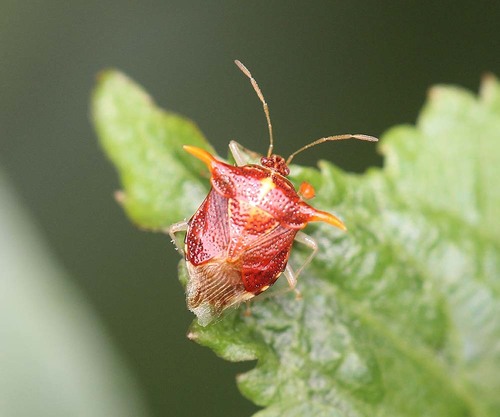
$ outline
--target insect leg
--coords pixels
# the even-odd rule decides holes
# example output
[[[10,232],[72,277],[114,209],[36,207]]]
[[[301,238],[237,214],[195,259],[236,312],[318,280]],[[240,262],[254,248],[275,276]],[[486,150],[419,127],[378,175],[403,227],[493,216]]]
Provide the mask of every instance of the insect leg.
[[[317,252],[318,248],[316,241],[306,234],[302,232],[298,232],[295,238],[296,241],[305,245],[311,249],[311,252],[302,265],[298,269],[297,271],[293,271],[293,270],[288,263],[283,273],[287,279],[290,289],[296,293],[296,298],[299,299],[301,298],[301,293],[296,287],[297,283],[297,279],[303,270],[312,260],[315,256]]]
[[[244,314],[247,318],[248,317],[252,315],[251,312],[251,301],[247,300],[249,301],[245,301],[246,306]]]
[[[244,153],[237,142],[233,141],[229,142],[229,147],[232,155],[235,161],[237,166],[242,166],[247,164]]]
[[[296,241],[303,244],[312,250],[311,252],[304,262],[295,273],[295,278],[296,280],[306,266],[307,267],[316,255],[318,250],[318,246],[316,242],[313,238],[308,235],[300,231],[296,234],[295,239]]]
[[[249,164],[260,164],[261,159],[262,155],[249,149],[244,147],[240,144],[233,140],[229,144],[229,148],[232,156],[235,161],[237,166],[243,166]]]
[[[285,292],[292,291],[294,291],[296,295],[296,299],[301,299],[302,297],[301,293],[300,292],[296,287],[297,283],[297,275],[292,269],[288,263],[283,273],[285,276],[289,285],[289,288],[285,290]]]
[[[172,242],[175,246],[178,251],[181,255],[184,255],[183,244],[179,245],[179,244],[176,237],[176,233],[186,231],[188,228],[188,222],[184,220],[184,221],[179,222],[172,225],[167,229],[167,231],[171,238]]]

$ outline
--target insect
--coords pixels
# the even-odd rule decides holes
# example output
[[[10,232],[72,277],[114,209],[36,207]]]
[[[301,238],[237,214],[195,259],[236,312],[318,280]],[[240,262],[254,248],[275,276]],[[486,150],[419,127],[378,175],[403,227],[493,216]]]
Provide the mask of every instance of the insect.
[[[324,142],[351,139],[378,141],[373,136],[348,134],[325,137],[312,142],[293,153],[286,159],[273,153],[273,132],[268,106],[258,85],[248,69],[240,61],[234,61],[240,70],[248,77],[263,106],[269,132],[269,146],[267,154],[260,158],[260,164],[248,164],[245,149],[232,140],[229,147],[237,165],[230,165],[217,159],[205,150],[192,146],[183,146],[186,151],[206,164],[211,174],[211,189],[203,202],[191,219],[174,224],[168,229],[172,240],[184,256],[189,277],[186,289],[187,306],[198,318],[198,322],[205,326],[227,308],[249,300],[271,287],[283,272],[290,288],[296,291],[297,278],[314,257],[318,249],[316,242],[302,231],[309,222],[324,222],[346,231],[344,223],[332,214],[316,209],[303,200],[314,196],[314,189],[309,183],[303,183],[298,192],[287,178],[291,161],[299,152]],[[306,245],[312,252],[295,272],[288,263],[293,241]],[[186,232],[183,246],[176,244],[177,232]]]

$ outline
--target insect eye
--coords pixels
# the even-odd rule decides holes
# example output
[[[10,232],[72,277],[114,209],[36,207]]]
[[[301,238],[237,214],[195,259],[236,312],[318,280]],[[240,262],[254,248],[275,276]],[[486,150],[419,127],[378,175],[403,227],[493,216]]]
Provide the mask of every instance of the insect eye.
[[[302,182],[299,188],[298,194],[303,198],[306,199],[311,199],[315,197],[315,190],[313,186],[310,183],[306,182]]]

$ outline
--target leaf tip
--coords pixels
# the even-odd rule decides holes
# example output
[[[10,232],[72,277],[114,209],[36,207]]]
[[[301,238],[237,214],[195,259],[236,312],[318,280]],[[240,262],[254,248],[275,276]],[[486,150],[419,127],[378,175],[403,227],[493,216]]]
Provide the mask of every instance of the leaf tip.
[[[444,87],[440,85],[436,85],[431,87],[430,87],[427,92],[427,95],[428,99],[432,101],[435,100],[439,99],[439,98],[443,93],[446,87]]]
[[[196,332],[192,331],[189,331],[186,336],[189,340],[197,342],[196,341],[198,340],[198,336]]]
[[[126,78],[126,76],[120,71],[114,68],[105,68],[97,72],[96,77],[96,81],[99,85],[100,84],[106,81],[110,78],[115,77],[119,77]]]
[[[497,83],[498,81],[498,80],[495,74],[491,72],[484,72],[481,78],[481,85],[486,84],[493,83]]]
[[[500,87],[498,82],[498,78],[491,72],[486,72],[481,76],[480,93],[479,91],[480,96],[483,101],[489,102],[493,101],[498,94]]]
[[[118,190],[114,192],[114,198],[117,203],[122,206],[125,204],[126,196],[125,192],[122,190]]]

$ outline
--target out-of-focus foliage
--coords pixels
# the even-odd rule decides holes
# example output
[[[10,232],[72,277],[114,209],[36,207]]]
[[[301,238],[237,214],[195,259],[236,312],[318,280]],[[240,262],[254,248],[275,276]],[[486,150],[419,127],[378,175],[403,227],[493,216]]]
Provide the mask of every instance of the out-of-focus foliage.
[[[61,267],[57,263],[5,181],[0,174],[0,415],[6,417],[36,416],[41,417],[147,417],[138,388],[132,380],[118,354],[111,345],[96,316],[84,301],[79,293],[70,283]]]

